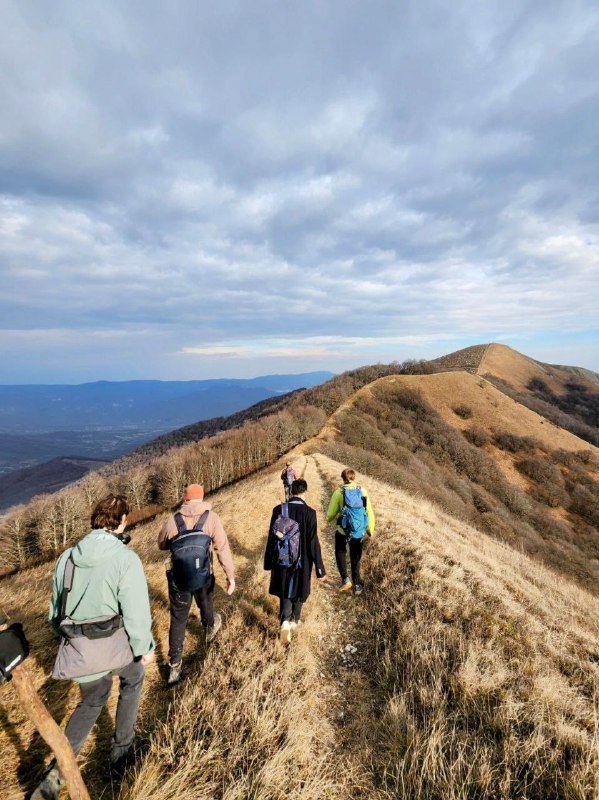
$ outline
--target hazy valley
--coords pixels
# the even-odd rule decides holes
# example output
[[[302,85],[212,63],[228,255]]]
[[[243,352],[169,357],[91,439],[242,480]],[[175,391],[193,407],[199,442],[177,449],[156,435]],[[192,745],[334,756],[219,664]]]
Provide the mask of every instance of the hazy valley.
[[[317,372],[291,375],[269,375],[251,379],[221,379],[197,381],[160,381],[100,382],[77,385],[44,385],[0,386],[0,510],[30,499],[33,495],[54,491],[75,479],[75,470],[83,475],[102,461],[109,462],[164,433],[184,425],[215,417],[222,418],[267,399],[318,383],[331,377],[332,373]]]

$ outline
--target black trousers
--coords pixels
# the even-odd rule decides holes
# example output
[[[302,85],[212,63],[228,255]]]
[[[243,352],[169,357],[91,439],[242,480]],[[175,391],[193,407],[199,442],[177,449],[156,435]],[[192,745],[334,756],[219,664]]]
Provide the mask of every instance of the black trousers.
[[[110,761],[114,763],[127,753],[134,739],[134,730],[137,718],[141,690],[146,668],[138,661],[132,661],[129,665],[90,682],[80,683],[81,699],[66,725],[65,734],[76,754],[80,751],[102,710],[110,697],[114,675],[119,676],[119,695],[115,723],[115,731],[111,746]]]
[[[181,661],[187,621],[193,599],[200,610],[201,621],[204,628],[214,626],[214,615],[213,594],[215,582],[214,574],[207,586],[192,592],[187,592],[179,590],[173,580],[172,574],[169,570],[167,574],[169,594],[170,614],[169,643],[169,664],[175,664]]]
[[[360,564],[363,550],[363,539],[359,539],[349,538],[349,544],[351,571],[352,582],[355,584],[361,584]],[[337,566],[342,580],[345,580],[348,576],[346,556],[348,541],[347,537],[337,531],[335,535],[335,553]]]
[[[297,599],[280,598],[280,622],[291,621],[299,622],[301,617],[301,612],[303,604],[301,600]]]

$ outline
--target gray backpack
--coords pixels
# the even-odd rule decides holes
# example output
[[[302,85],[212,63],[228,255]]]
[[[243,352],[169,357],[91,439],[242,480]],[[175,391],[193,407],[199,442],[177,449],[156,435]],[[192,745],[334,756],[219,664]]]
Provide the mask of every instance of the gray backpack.
[[[70,554],[66,563],[62,590],[60,619],[58,626],[61,638],[52,674],[55,679],[68,680],[123,668],[132,662],[133,655],[121,615],[107,615],[85,620],[76,620],[66,615],[66,609],[68,594],[72,587],[75,564]]]

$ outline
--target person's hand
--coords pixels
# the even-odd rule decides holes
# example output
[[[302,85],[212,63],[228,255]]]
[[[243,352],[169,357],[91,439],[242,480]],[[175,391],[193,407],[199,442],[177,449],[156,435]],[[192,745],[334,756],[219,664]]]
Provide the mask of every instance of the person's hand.
[[[155,660],[155,651],[153,650],[141,656],[140,661],[140,663],[144,666],[146,666]]]
[[[325,580],[327,576],[324,574],[320,576],[317,576],[317,580],[320,581],[321,581]]]
[[[236,584],[235,579],[227,579],[226,593],[230,596],[231,595],[232,595],[236,587]]]

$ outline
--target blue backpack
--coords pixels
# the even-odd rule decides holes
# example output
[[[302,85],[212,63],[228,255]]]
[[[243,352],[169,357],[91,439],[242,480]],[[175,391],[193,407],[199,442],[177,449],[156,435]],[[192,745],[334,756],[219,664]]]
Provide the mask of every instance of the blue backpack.
[[[366,507],[366,499],[362,494],[361,487],[357,486],[352,488],[342,487],[344,505],[338,522],[348,538],[361,539],[365,536],[368,523],[368,519]]]
[[[211,549],[212,538],[202,530],[210,511],[205,511],[197,521],[193,529],[188,531],[181,513],[175,514],[174,518],[178,531],[178,535],[169,541],[171,554],[172,574],[176,587],[181,591],[193,592],[208,585],[211,575]]]

